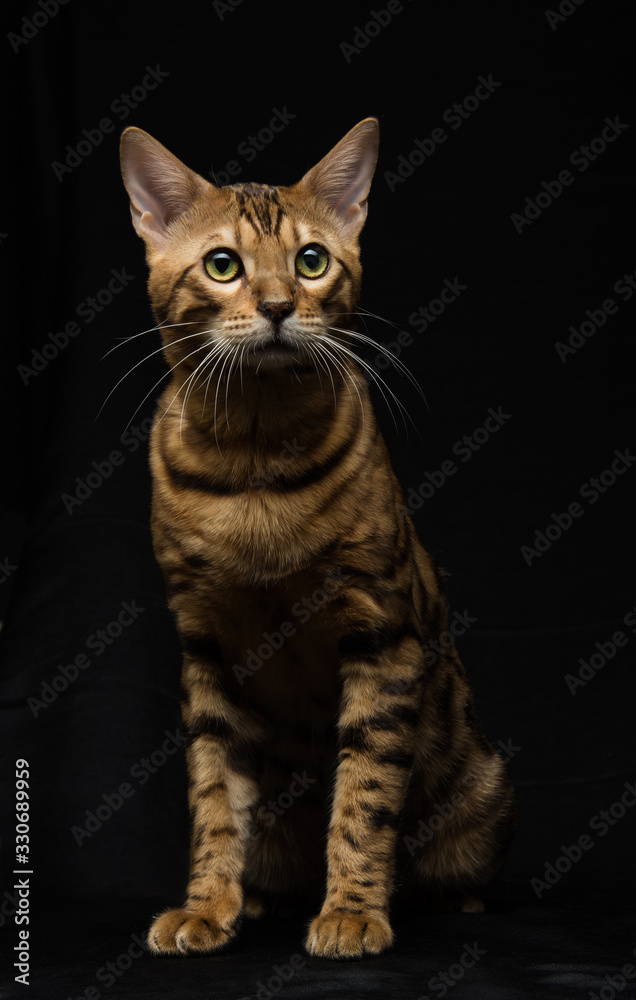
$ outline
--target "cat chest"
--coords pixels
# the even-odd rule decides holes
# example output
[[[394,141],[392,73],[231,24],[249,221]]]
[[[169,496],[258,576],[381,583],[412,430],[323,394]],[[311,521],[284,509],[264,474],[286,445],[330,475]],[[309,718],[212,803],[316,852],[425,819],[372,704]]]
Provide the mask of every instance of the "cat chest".
[[[334,722],[340,691],[338,633],[333,604],[346,585],[346,575],[331,571],[299,573],[271,585],[241,585],[226,578],[222,585],[200,585],[190,599],[191,630],[212,632],[220,652],[225,686],[239,703],[245,700],[264,713],[264,718],[286,730],[290,727],[309,725],[324,729]]]
[[[155,490],[153,516],[159,531],[175,540],[175,547],[218,569],[224,578],[246,583],[253,581],[272,581],[315,564],[316,558],[344,531],[337,511],[321,512],[319,498],[306,491],[291,494],[280,494],[273,491],[252,489],[231,495],[215,495],[194,489],[177,491],[162,489],[160,483]]]

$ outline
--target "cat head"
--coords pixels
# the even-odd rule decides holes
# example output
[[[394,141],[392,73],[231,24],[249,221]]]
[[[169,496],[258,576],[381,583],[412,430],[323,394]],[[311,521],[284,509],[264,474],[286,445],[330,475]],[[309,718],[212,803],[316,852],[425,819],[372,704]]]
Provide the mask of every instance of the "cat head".
[[[191,371],[205,363],[240,357],[242,366],[262,371],[302,364],[315,366],[317,353],[327,358],[328,341],[343,335],[333,329],[353,329],[361,279],[358,238],[367,214],[367,199],[378,153],[378,120],[368,117],[353,128],[323,159],[291,187],[243,183],[218,188],[188,168],[154,138],[136,127],[126,128],[121,139],[122,176],[129,195],[134,228],[144,240],[150,272],[148,288],[155,318],[162,328],[164,350],[171,366],[178,364]]]

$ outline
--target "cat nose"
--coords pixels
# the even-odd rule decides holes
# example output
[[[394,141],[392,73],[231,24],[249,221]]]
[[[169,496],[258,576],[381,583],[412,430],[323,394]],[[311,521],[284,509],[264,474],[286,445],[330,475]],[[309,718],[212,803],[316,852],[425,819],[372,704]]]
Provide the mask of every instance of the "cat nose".
[[[275,301],[268,301],[260,302],[257,307],[258,312],[277,325],[294,310],[294,305],[292,301],[288,300],[277,300]]]

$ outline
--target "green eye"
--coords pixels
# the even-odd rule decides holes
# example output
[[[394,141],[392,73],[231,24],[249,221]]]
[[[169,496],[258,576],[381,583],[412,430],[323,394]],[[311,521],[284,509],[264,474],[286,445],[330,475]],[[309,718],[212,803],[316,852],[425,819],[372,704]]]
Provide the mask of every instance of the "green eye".
[[[209,276],[215,280],[221,282],[227,282],[232,280],[238,276],[242,271],[242,263],[240,257],[232,249],[221,248],[212,251],[206,256],[204,261],[206,270]]]
[[[322,276],[327,269],[329,262],[329,257],[326,251],[318,244],[313,243],[306,246],[299,251],[296,257],[295,262],[296,269],[301,276],[308,278],[316,278]]]

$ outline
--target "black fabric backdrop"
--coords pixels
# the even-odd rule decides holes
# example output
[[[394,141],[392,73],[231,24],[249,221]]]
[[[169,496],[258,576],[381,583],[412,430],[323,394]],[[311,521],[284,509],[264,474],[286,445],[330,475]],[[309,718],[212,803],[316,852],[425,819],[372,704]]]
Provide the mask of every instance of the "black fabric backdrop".
[[[29,929],[31,997],[366,997],[636,997],[633,846],[636,763],[633,741],[634,559],[634,310],[633,9],[629,2],[448,6],[441,13],[405,0],[309,6],[230,1],[171,5],[40,1],[4,6],[5,196],[0,247],[7,289],[3,298],[3,502],[0,557],[2,764],[2,937],[7,976],[0,997],[23,995],[12,964],[20,929]],[[368,318],[365,330],[387,345],[402,335],[400,358],[424,387],[426,405],[398,372],[365,354],[411,414],[417,433],[375,393],[378,414],[420,534],[449,575],[450,606],[467,624],[457,643],[472,679],[482,726],[508,759],[519,802],[519,831],[484,915],[395,916],[396,947],[377,959],[341,964],[311,959],[302,952],[303,920],[249,924],[226,954],[197,960],[152,960],[137,943],[157,907],[179,901],[187,873],[187,821],[178,701],[179,651],[150,544],[147,429],[163,368],[156,334],[125,339],[150,327],[142,244],[134,234],[118,169],[118,135],[127,123],[142,126],[203,175],[291,184],[362,117],[380,118],[381,153],[363,238],[364,308],[396,325]],[[30,768],[30,876],[16,874],[15,760]],[[28,925],[15,922],[19,878],[29,878]],[[455,301],[439,299],[453,285]]]

